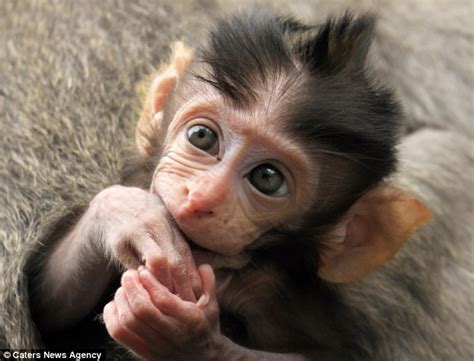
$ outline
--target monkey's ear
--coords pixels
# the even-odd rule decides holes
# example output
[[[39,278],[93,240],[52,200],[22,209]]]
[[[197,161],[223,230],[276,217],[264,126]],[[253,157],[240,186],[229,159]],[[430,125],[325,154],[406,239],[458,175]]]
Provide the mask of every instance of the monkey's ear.
[[[350,210],[347,219],[337,230],[332,238],[322,243],[320,252],[321,260],[318,272],[321,278],[334,283],[340,283],[351,282],[364,276],[390,259],[397,252],[416,229],[428,222],[431,217],[430,211],[419,201],[412,196],[398,189],[387,186],[382,186],[370,192],[359,200]]]
[[[362,69],[364,65],[372,41],[375,24],[375,16],[370,14],[363,15],[355,18],[348,12],[343,17],[338,20],[331,19],[322,25],[317,34],[311,39],[303,45],[302,53],[307,63],[316,71],[321,71],[329,73],[334,73],[349,68],[351,70]]]
[[[162,65],[156,72],[151,75],[146,84],[141,86],[147,88],[144,107],[139,120],[136,131],[136,140],[139,151],[144,154],[150,156],[153,152],[154,147],[158,146],[156,143],[157,138],[160,134],[163,117],[163,110],[170,95],[178,79],[183,75],[193,58],[194,50],[181,42],[177,42],[172,45],[172,52],[170,60],[167,64]]]

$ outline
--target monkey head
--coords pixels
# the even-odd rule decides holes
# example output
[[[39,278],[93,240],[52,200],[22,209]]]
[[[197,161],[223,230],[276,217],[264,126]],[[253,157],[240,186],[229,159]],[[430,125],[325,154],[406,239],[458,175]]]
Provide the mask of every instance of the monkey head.
[[[273,121],[277,115],[267,111],[247,112],[230,107],[215,90],[209,89],[209,85],[201,85],[201,94],[191,97],[184,107],[178,110],[169,125],[162,155],[153,179],[152,190],[160,195],[180,228],[194,243],[219,253],[230,254],[238,253],[263,233],[274,227],[290,223],[296,216],[309,207],[312,182],[306,181],[314,179],[309,160],[301,150],[280,133],[278,123]]]
[[[137,142],[142,154],[157,160],[150,189],[162,198],[177,225],[192,243],[214,252],[226,255],[237,255],[270,230],[291,231],[305,226],[308,241],[318,244],[320,260],[319,275],[329,281],[344,282],[363,276],[392,257],[416,228],[428,220],[429,213],[420,202],[404,192],[381,183],[396,167],[395,150],[400,113],[392,92],[379,85],[370,74],[366,61],[374,25],[373,16],[362,16],[355,19],[348,15],[337,21],[329,20],[321,26],[310,27],[288,18],[279,18],[266,14],[257,13],[220,22],[210,35],[208,43],[197,52],[181,43],[175,44],[170,62],[154,74],[137,130]],[[322,236],[321,226],[328,230]]]

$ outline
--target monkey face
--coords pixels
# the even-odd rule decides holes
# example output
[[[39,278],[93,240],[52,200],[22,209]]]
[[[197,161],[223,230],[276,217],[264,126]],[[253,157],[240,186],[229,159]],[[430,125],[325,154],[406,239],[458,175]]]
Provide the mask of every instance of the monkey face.
[[[212,97],[197,96],[180,108],[169,126],[162,157],[154,174],[151,190],[160,195],[181,230],[194,243],[209,250],[228,255],[237,254],[266,231],[289,223],[296,214],[309,207],[311,200],[303,195],[314,180],[314,175],[309,172],[309,162],[301,151],[288,139],[278,133],[277,125],[269,121],[272,115],[261,112],[245,112],[233,110],[216,95]]]

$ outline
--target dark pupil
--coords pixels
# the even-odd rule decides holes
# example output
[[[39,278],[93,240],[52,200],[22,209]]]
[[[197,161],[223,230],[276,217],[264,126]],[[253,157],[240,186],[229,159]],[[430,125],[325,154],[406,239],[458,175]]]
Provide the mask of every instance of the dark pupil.
[[[188,131],[188,138],[191,144],[202,150],[207,151],[211,150],[215,146],[217,142],[217,137],[214,131],[207,127],[202,125],[197,125],[192,127]]]
[[[251,173],[249,179],[252,185],[261,192],[268,195],[274,193],[280,189],[283,184],[284,180],[283,175],[274,167],[270,165],[264,164],[255,168]]]

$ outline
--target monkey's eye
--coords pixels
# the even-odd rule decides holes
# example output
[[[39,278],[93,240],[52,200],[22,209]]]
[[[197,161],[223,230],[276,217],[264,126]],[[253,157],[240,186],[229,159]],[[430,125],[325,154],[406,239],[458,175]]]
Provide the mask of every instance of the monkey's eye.
[[[218,147],[219,143],[217,134],[213,130],[206,126],[202,125],[195,125],[188,129],[187,136],[190,143],[197,148],[211,154],[215,154],[219,151]]]
[[[252,170],[248,178],[250,182],[257,190],[266,195],[274,197],[285,197],[288,193],[288,188],[284,177],[280,171],[273,166],[269,164],[261,164]]]

